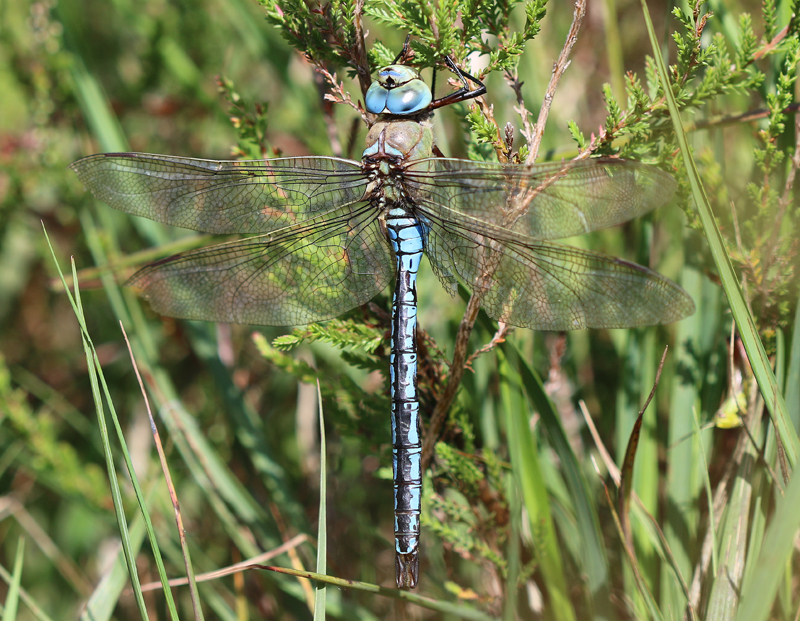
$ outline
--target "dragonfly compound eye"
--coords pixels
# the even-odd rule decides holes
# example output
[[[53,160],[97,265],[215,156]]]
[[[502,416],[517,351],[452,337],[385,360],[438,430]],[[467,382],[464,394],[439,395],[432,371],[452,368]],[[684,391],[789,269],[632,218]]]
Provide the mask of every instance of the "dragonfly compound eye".
[[[429,88],[420,77],[417,71],[409,67],[401,65],[390,65],[379,72],[377,82],[373,83],[367,93],[365,99],[367,110],[372,113],[378,114],[385,113],[397,115],[408,115],[416,113],[427,107],[432,102],[432,95]]]
[[[388,97],[389,91],[386,89],[378,82],[373,82],[367,92],[365,98],[365,102],[368,112],[376,114],[384,113],[383,112],[386,106],[386,102]]]
[[[422,80],[418,79],[408,83],[402,86],[389,91],[386,103],[386,107],[391,114],[404,115],[412,114],[420,111],[424,109],[431,103],[432,97],[430,89]]]

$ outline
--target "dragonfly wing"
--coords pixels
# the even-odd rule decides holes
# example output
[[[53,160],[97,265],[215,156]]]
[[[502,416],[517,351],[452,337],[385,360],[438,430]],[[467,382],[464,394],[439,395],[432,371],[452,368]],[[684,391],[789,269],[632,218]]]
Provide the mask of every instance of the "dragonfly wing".
[[[69,165],[95,197],[121,211],[163,223],[208,233],[260,234],[286,227],[362,199],[368,182],[358,161],[323,157],[299,157],[246,161],[219,161],[137,153],[94,154]]]
[[[670,323],[694,313],[694,302],[681,287],[656,272],[630,262],[546,241],[535,242],[507,233],[502,243],[498,242],[501,232],[497,230],[470,231],[426,214],[429,227],[426,250],[436,273],[446,286],[451,283],[453,272],[462,278],[473,291],[482,283],[484,290],[481,304],[492,318],[516,326],[539,330],[566,330],[592,328],[618,328]]]
[[[173,256],[147,266],[135,274],[127,284],[141,290],[141,294],[159,314],[181,318],[258,325],[301,325],[332,318],[368,301],[387,286],[394,275],[391,251],[380,225],[377,211],[367,203],[357,209],[346,208],[267,234],[221,244]]]
[[[404,178],[407,189],[416,202],[426,204],[442,218],[474,228],[484,222],[528,238],[539,240],[563,238],[619,224],[650,211],[668,202],[674,193],[676,183],[670,175],[654,167],[636,162],[616,159],[596,159],[524,166],[441,158],[414,161],[407,167]]]

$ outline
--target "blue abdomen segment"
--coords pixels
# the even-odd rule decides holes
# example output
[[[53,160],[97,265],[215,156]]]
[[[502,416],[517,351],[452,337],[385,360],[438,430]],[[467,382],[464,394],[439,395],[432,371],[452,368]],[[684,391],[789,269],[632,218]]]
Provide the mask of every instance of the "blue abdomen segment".
[[[391,414],[393,453],[396,560],[397,588],[413,588],[418,581],[421,496],[421,454],[422,450],[419,401],[417,391],[417,347],[416,342],[417,308],[416,279],[424,247],[424,227],[416,218],[404,214],[395,216],[391,214],[386,221],[389,238],[396,256],[397,276],[392,309],[392,341],[390,361],[390,380],[392,401]]]

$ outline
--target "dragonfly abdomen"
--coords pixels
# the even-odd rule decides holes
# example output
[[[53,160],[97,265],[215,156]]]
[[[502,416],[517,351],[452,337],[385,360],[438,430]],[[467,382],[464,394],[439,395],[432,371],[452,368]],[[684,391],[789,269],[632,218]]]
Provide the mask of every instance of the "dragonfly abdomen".
[[[419,400],[417,390],[417,347],[416,342],[417,308],[416,279],[424,246],[424,228],[416,218],[406,215],[390,215],[386,222],[388,235],[396,257],[397,275],[392,310],[392,341],[390,361],[391,411],[393,454],[396,561],[396,578],[398,588],[413,588],[418,581],[421,496],[421,433]]]

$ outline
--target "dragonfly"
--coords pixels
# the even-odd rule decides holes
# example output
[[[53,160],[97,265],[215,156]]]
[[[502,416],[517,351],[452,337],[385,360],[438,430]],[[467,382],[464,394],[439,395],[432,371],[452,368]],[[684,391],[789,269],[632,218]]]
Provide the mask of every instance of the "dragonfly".
[[[462,86],[439,100],[401,53],[392,65],[382,68],[363,98],[367,111],[375,116],[360,161],[325,156],[287,157],[245,161],[219,161],[140,153],[96,154],[70,165],[93,196],[122,212],[205,233],[244,235],[239,239],[170,256],[142,268],[127,281],[159,314],[179,318],[258,325],[295,326],[328,320],[364,304],[394,282],[389,371],[391,406],[396,585],[413,589],[419,581],[422,439],[417,381],[417,274],[424,254],[443,285],[453,294],[460,279],[481,297],[482,306],[492,319],[536,331],[634,327],[674,322],[694,313],[694,302],[680,286],[652,270],[624,260],[559,244],[552,241],[623,223],[669,202],[677,184],[669,174],[649,165],[615,158],[525,165],[444,158],[434,143],[432,117],[435,109],[485,94],[484,84],[445,59]]]

